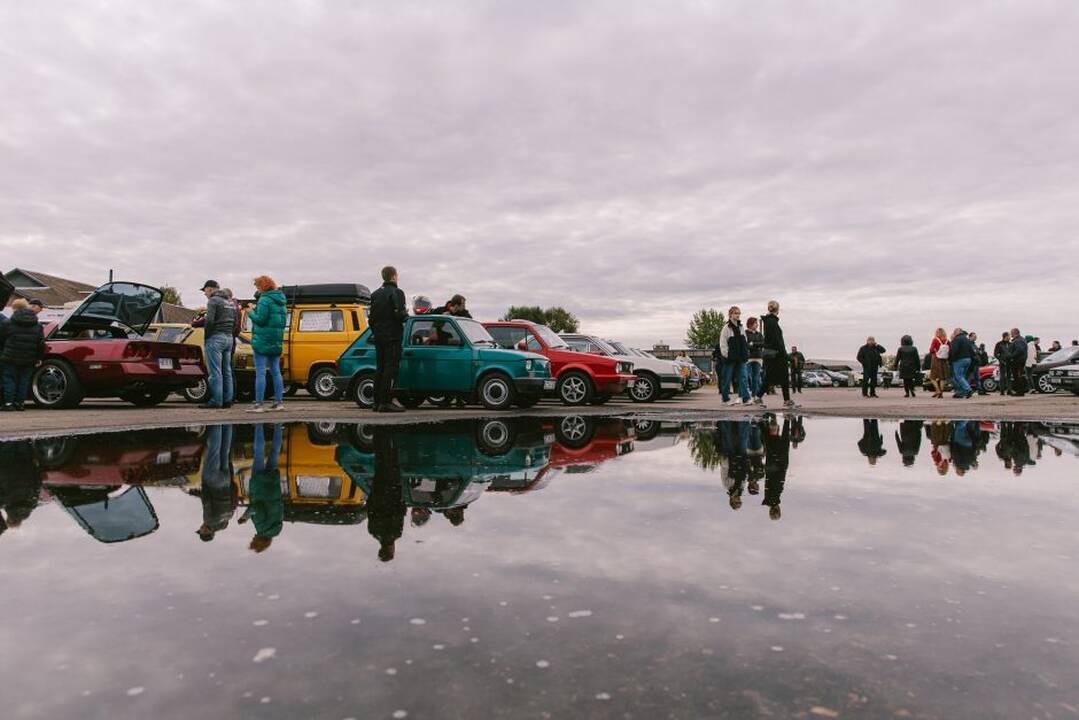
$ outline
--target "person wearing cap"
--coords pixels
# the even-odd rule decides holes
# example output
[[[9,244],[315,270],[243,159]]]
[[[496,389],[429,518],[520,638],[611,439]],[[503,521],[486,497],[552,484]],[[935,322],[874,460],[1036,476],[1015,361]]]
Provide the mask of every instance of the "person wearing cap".
[[[209,400],[199,405],[203,408],[222,408],[231,406],[233,399],[233,375],[230,361],[233,349],[236,315],[233,303],[215,280],[207,280],[201,289],[208,299],[205,317],[203,322],[204,332],[204,353],[208,375],[207,382],[209,393]]]
[[[40,299],[32,298],[29,302],[29,309],[36,315],[40,315],[45,307],[44,303]]]

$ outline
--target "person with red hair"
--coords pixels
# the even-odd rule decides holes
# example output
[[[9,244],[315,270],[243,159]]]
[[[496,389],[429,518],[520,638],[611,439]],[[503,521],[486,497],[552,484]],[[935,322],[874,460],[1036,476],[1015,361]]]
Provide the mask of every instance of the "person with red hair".
[[[255,362],[255,389],[254,406],[248,411],[258,413],[266,411],[263,405],[266,388],[266,373],[269,369],[273,383],[274,401],[271,410],[284,410],[283,397],[284,391],[280,365],[283,346],[283,338],[287,320],[286,300],[284,294],[271,277],[263,275],[253,279],[256,290],[256,305],[248,314],[252,324],[252,344]]]

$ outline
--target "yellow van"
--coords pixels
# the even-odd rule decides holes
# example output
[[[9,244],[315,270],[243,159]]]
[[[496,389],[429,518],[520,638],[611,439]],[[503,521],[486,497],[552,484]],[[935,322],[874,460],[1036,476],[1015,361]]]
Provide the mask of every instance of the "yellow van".
[[[315,398],[325,400],[337,399],[340,395],[334,380],[336,373],[336,360],[367,328],[370,303],[370,291],[366,286],[358,284],[285,285],[280,288],[286,297],[287,319],[282,352],[282,374],[287,389],[291,392],[302,386]],[[245,308],[242,330],[249,340],[252,327]]]

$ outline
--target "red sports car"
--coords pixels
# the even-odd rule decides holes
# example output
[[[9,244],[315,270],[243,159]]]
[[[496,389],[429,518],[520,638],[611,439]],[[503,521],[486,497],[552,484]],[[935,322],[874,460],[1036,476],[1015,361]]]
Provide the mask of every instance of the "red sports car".
[[[137,406],[148,407],[162,403],[170,393],[197,384],[204,376],[201,348],[189,345],[131,339],[128,334],[141,335],[155,318],[162,301],[162,293],[156,288],[135,283],[111,282],[97,289],[63,319],[45,325],[46,356],[32,377],[31,396],[37,405],[46,408],[73,408],[86,397],[118,397]],[[0,305],[7,301],[0,291]]]
[[[513,320],[483,323],[486,329],[501,347],[509,349],[527,350],[544,356],[551,361],[551,374],[558,381],[554,393],[566,405],[604,404],[613,396],[623,394],[635,378],[632,364],[603,356],[572,351],[563,339],[546,326],[523,320]]]

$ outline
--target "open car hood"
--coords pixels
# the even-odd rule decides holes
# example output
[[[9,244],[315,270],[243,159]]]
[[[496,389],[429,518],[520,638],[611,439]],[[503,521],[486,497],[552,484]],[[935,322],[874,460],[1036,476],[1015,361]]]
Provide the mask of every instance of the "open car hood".
[[[0,308],[5,307],[8,301],[15,290],[15,288],[7,279],[0,275]]]
[[[59,324],[58,330],[65,331],[92,329],[105,329],[116,323],[142,336],[156,317],[163,298],[161,291],[151,286],[127,282],[112,282],[100,287],[92,293]]]

